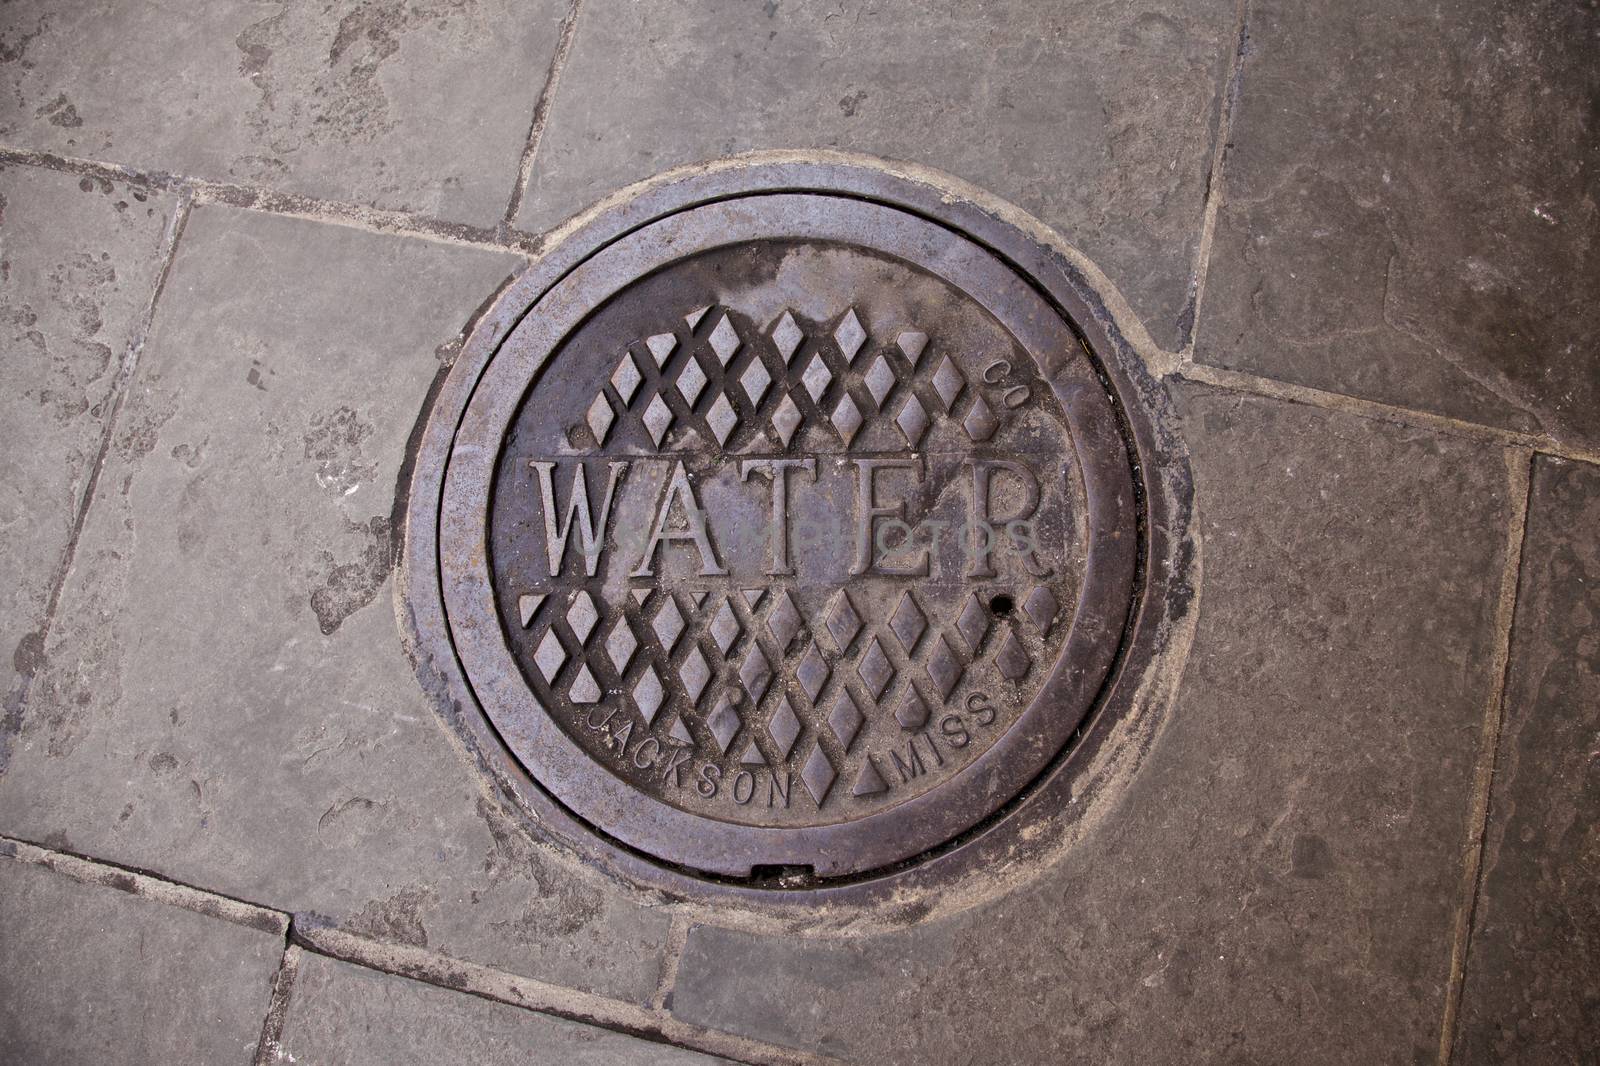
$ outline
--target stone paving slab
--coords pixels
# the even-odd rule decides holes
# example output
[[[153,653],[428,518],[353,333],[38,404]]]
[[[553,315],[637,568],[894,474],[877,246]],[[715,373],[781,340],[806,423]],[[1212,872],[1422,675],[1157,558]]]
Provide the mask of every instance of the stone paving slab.
[[[314,955],[304,955],[299,964],[278,1053],[282,1061],[382,1066],[398,1063],[546,1064],[564,1066],[705,1066],[725,1060],[541,1014]]]
[[[8,445],[0,456],[0,584],[0,645],[7,653],[0,683],[8,696],[17,690],[19,672],[33,669],[50,592],[102,437],[117,372],[149,305],[160,266],[158,252],[175,200],[137,187],[30,168],[0,167],[0,343],[5,344],[6,388],[0,392],[0,417]],[[4,768],[8,746],[0,730],[0,772]]]
[[[1600,834],[1594,815],[1600,808],[1600,656],[1595,643],[1600,612],[1600,468],[1541,457],[1535,467],[1502,730],[1492,791],[1481,887],[1470,944],[1454,1061],[1458,1063],[1590,1062],[1600,1045]]]
[[[512,196],[535,102],[544,83],[567,6],[562,0],[413,0],[384,0],[356,5],[263,5],[242,0],[175,5],[152,2],[58,4],[43,0],[17,0],[0,28],[0,141],[19,147],[400,210],[486,227],[499,222]]]
[[[683,1020],[864,1063],[1291,1061],[1337,1063],[1430,1060],[1436,1056],[1483,712],[1492,690],[1495,611],[1511,504],[1509,473],[1498,450],[1341,414],[1185,386],[1179,397],[1192,460],[1204,575],[1196,640],[1169,719],[1125,793],[1092,833],[1027,886],[947,919],[884,934],[815,941],[696,926],[690,933],[670,1008]]]
[[[1227,0],[1131,6],[1115,2],[1044,6],[1022,0],[861,3],[808,0],[632,3],[627,0],[587,0],[537,153],[534,175],[517,222],[525,229],[544,230],[624,184],[677,165],[763,148],[837,148],[928,164],[985,187],[1057,227],[1111,275],[1159,343],[1178,348],[1213,152],[1215,123],[1227,62],[1236,45],[1237,7]]]
[[[31,1066],[69,1066],[96,1062],[158,1066],[247,1066],[252,1062],[284,945],[280,935],[148,901],[108,887],[81,883],[46,869],[0,856],[0,1037],[0,1061]]]
[[[1593,5],[1505,2],[1452,5],[1366,0],[1338,5],[1253,4],[1241,89],[1225,164],[1223,198],[1201,311],[1198,360],[1328,390],[1514,429],[1549,433],[1560,441],[1592,448],[1600,442],[1600,375],[1593,369],[1600,344],[1600,248],[1592,237],[1600,223],[1600,143],[1595,136],[1593,100],[1600,91],[1600,66],[1593,61],[1600,14]]]
[[[597,876],[556,862],[484,796],[479,775],[450,739],[401,651],[391,583],[394,495],[407,441],[455,332],[521,260],[509,256],[212,206],[191,215],[85,529],[10,769],[0,780],[0,821],[10,832],[290,912],[314,912],[364,936],[419,946],[534,977],[643,1003],[655,990],[668,920]]]

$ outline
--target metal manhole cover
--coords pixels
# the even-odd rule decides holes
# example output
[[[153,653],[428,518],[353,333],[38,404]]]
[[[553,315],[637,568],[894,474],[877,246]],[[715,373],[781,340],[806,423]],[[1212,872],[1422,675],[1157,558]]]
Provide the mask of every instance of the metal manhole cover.
[[[825,189],[709,198],[635,223],[572,261],[545,287],[511,294],[501,333],[430,427],[454,439],[426,471],[412,522],[434,523],[444,631],[424,638],[449,642],[492,734],[531,781],[580,823],[657,862],[730,879],[781,867],[828,878],[879,870],[935,849],[991,817],[1058,758],[1095,704],[1118,654],[1137,584],[1138,497],[1117,403],[1081,334],[1033,282],[959,230],[893,205]]]

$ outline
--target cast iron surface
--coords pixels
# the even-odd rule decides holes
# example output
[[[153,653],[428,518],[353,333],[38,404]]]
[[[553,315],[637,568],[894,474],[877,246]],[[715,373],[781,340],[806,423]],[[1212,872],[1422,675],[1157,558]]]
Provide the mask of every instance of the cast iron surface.
[[[977,235],[904,201],[911,190],[879,173],[838,166],[746,169],[743,181],[686,182],[613,209],[516,282],[479,323],[432,412],[416,462],[408,533],[406,585],[425,675],[471,697],[455,714],[522,803],[565,836],[637,874],[641,859],[662,864],[668,881],[696,875],[737,882],[777,869],[808,885],[876,875],[961,846],[1061,763],[1127,657],[1143,580],[1149,501],[1139,482],[1139,421],[1093,342],[1095,325]],[[874,182],[900,195],[870,196]]]

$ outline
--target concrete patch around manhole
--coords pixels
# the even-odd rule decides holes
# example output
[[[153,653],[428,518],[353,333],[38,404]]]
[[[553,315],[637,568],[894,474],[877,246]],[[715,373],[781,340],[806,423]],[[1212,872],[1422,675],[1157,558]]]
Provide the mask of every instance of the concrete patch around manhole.
[[[928,911],[918,895],[1047,850],[1063,836],[1041,828],[1084,818],[1083,788],[1128,771],[1159,720],[1174,661],[1170,641],[1191,609],[1187,469],[1180,443],[1162,428],[1163,395],[1075,264],[997,214],[928,183],[851,161],[783,159],[679,174],[599,211],[508,287],[476,324],[423,425],[412,473],[400,591],[421,679],[517,808],[611,871],[684,897],[796,905],[896,900],[911,917]]]

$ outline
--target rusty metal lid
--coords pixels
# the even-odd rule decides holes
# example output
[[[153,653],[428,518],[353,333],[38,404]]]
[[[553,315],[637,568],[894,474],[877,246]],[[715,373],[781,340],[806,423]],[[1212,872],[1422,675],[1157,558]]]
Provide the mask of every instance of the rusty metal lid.
[[[829,189],[761,189],[681,206],[619,232],[498,313],[499,330],[455,402],[433,412],[437,448],[411,522],[429,524],[445,625],[422,637],[452,651],[491,736],[558,807],[610,843],[692,873],[739,879],[782,868],[820,880],[866,873],[919,857],[991,818],[1064,752],[1103,692],[1135,605],[1140,517],[1133,448],[1097,355],[1069,315],[1031,279],[963,231],[901,207]]]

